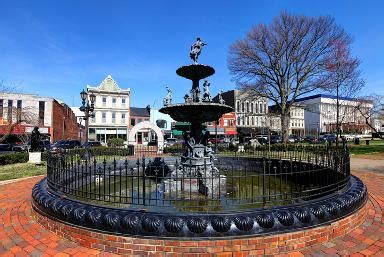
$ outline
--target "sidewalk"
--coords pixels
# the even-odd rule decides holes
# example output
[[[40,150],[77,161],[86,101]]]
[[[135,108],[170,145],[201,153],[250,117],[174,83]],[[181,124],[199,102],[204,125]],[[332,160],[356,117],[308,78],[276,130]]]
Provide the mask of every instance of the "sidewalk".
[[[61,238],[40,226],[31,216],[31,190],[35,183],[41,179],[41,177],[35,177],[0,186],[0,256],[115,256],[115,255],[83,247],[71,241]],[[357,229],[348,235],[337,238],[332,241],[325,244],[308,248],[300,252],[292,252],[282,256],[337,256],[341,255],[362,256],[384,256],[384,221],[383,217],[384,201],[384,168],[380,168],[384,164],[384,160],[376,162],[366,159],[353,158],[352,163],[353,174],[361,178],[367,186],[369,191],[368,214],[366,221]]]

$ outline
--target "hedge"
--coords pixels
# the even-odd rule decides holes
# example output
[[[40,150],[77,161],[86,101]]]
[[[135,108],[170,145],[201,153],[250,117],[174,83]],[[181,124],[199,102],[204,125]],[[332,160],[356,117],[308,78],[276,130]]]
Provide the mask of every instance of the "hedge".
[[[1,154],[0,157],[0,165],[5,165],[19,163],[24,163],[28,162],[28,157],[29,159],[28,152],[18,152],[20,153],[5,154]]]

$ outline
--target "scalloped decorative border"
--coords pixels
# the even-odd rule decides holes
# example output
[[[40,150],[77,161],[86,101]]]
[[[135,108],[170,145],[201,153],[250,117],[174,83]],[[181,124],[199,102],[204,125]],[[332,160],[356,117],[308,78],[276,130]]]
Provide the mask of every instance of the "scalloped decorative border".
[[[36,184],[32,191],[33,207],[37,212],[50,218],[56,219],[61,222],[75,226],[100,232],[126,236],[135,236],[169,238],[217,238],[266,235],[271,234],[285,233],[328,224],[352,214],[361,208],[367,200],[367,190],[361,179],[351,175],[351,187],[343,193],[324,199],[297,206],[288,206],[265,209],[257,209],[253,211],[230,213],[223,213],[174,215],[167,213],[157,213],[134,211],[108,207],[101,207],[75,201],[49,193],[45,178]]]

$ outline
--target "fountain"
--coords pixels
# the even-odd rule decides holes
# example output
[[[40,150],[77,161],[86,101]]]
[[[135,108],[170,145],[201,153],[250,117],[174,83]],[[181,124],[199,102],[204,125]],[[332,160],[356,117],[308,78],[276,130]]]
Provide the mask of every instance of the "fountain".
[[[168,93],[164,100],[164,107],[158,111],[169,115],[175,120],[181,122],[189,122],[191,126],[190,132],[184,132],[183,136],[187,150],[181,158],[181,164],[172,172],[170,177],[164,181],[164,190],[167,194],[179,190],[183,191],[185,187],[182,183],[186,179],[193,182],[192,188],[188,186],[188,191],[197,192],[206,196],[213,197],[218,197],[219,187],[221,184],[221,189],[225,191],[225,176],[219,174],[219,170],[215,167],[213,162],[214,158],[212,147],[208,141],[208,133],[203,133],[201,124],[205,122],[216,121],[224,114],[233,111],[232,107],[225,105],[220,94],[218,103],[212,101],[209,89],[210,84],[206,79],[203,85],[204,91],[202,95],[199,84],[200,80],[204,79],[214,74],[215,70],[211,67],[206,65],[198,64],[198,58],[205,43],[203,43],[198,37],[197,40],[192,46],[190,56],[193,61],[193,64],[181,67],[175,72],[180,76],[192,81],[192,88],[189,96],[187,93],[184,97],[185,102],[181,104],[172,104],[172,93],[168,87]]]

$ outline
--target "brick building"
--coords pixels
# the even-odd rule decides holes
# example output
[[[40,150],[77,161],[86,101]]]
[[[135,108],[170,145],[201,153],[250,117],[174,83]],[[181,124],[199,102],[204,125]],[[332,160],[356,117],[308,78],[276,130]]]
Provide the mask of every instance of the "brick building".
[[[40,133],[46,138],[53,142],[63,139],[79,139],[79,126],[75,115],[71,109],[64,103],[52,98],[46,97],[41,97],[37,95],[31,94],[5,93],[0,93],[0,136],[8,133],[10,126],[21,120],[20,124],[14,129],[12,135],[17,137],[23,135],[29,135],[35,126],[39,127]]]
[[[216,134],[217,131],[218,136],[219,135],[223,135],[226,137],[232,137],[236,135],[237,135],[236,122],[236,117],[235,112],[231,112],[229,113],[223,114],[219,121],[216,131],[216,124],[215,122],[207,122],[207,131],[209,131],[211,136]]]

